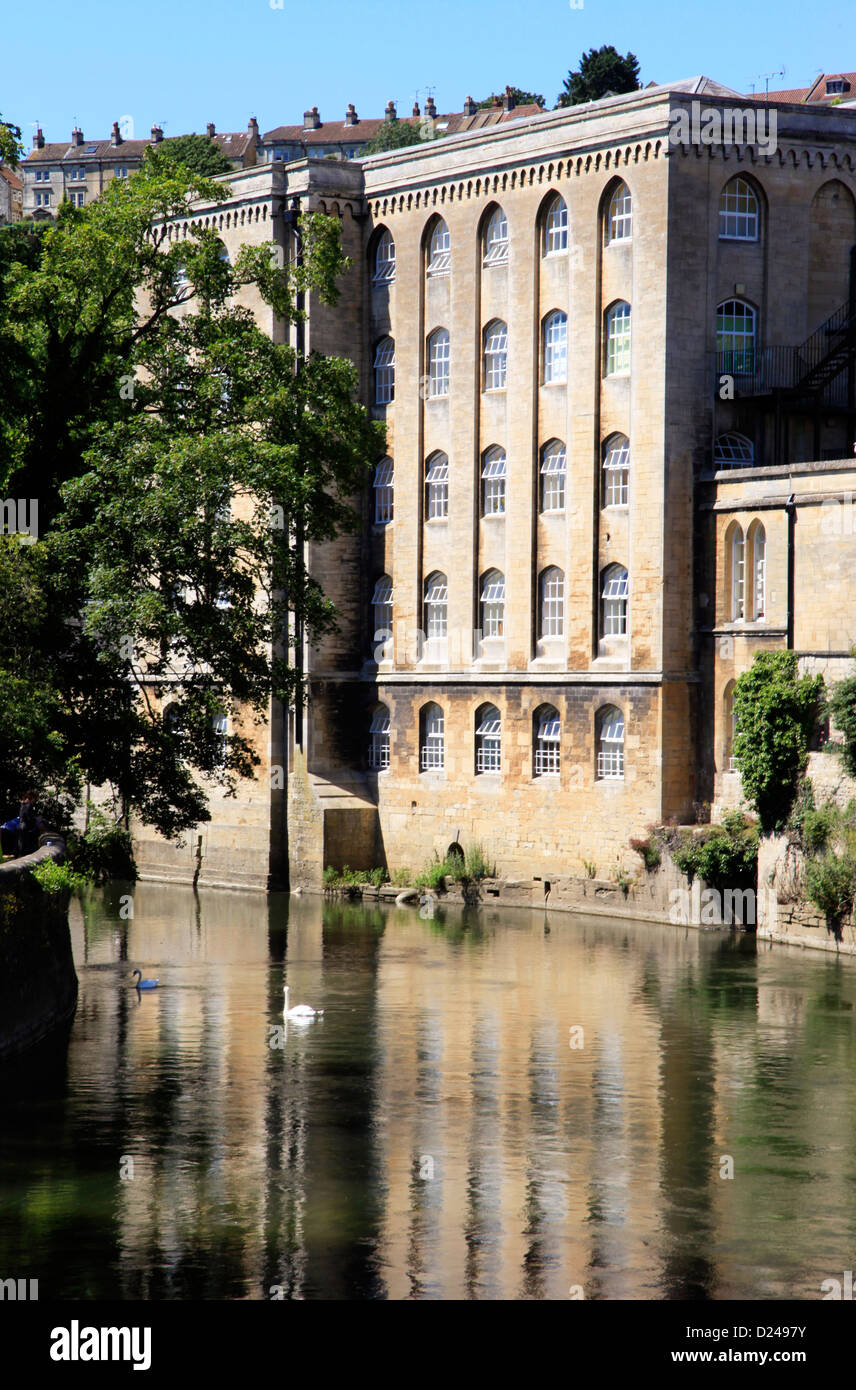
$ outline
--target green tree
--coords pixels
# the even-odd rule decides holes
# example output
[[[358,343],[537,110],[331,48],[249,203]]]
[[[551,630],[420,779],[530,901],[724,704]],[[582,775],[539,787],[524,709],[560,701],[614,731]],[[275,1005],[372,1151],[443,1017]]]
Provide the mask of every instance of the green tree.
[[[851,676],[835,684],[830,697],[829,708],[834,721],[844,738],[844,743],[836,746],[845,770],[849,776],[856,777],[856,676]]]
[[[58,502],[38,543],[7,540],[0,580],[8,600],[0,609],[0,691],[5,715],[0,750],[0,794],[15,798],[22,779],[73,797],[82,780],[113,786],[119,806],[171,836],[209,817],[199,773],[230,789],[256,765],[252,727],[266,717],[271,697],[300,698],[297,673],[288,665],[281,641],[293,622],[314,638],[336,621],[331,606],[306,571],[295,534],[307,541],[327,540],[358,520],[349,503],[384,445],[384,431],[357,402],[358,378],[351,362],[314,354],[301,364],[290,347],[272,342],[234,298],[241,287],[252,283],[279,319],[296,319],[299,291],[334,302],[337,278],[347,269],[335,220],[315,215],[302,220],[303,265],[278,269],[267,247],[244,247],[231,266],[214,231],[199,229],[178,244],[169,242],[161,219],[181,213],[197,191],[213,198],[218,191],[159,151],[140,174],[111,184],[101,199],[46,231],[37,267],[13,260],[0,328],[17,336],[39,384],[53,368],[45,334],[64,364],[80,363],[81,391],[51,418],[56,453],[47,455],[6,401],[6,433],[22,435],[15,492],[38,497],[51,490]],[[225,738],[213,725],[220,713],[232,720]],[[56,311],[46,330],[43,316],[52,301]],[[42,484],[29,495],[19,482]]]
[[[362,153],[366,155],[389,151],[418,144],[422,140],[435,137],[428,122],[424,126],[417,121],[407,120],[397,120],[393,121],[384,121],[375,135],[363,147]]]
[[[766,832],[781,829],[788,820],[807,761],[810,741],[825,708],[824,683],[821,676],[799,675],[797,654],[792,651],[757,652],[751,667],[740,676],[735,685],[733,703],[736,727],[733,751],[741,775],[744,794],[758,814],[762,829]]]
[[[13,168],[17,168],[20,158],[24,151],[21,142],[21,132],[20,127],[4,120],[0,114],[0,163],[4,163]]]
[[[600,99],[608,94],[621,94],[639,89],[639,63],[634,54],[620,55],[613,45],[604,45],[598,49],[592,49],[582,55],[578,70],[569,72],[557,100],[558,107],[572,106]]]
[[[535,104],[544,107],[544,96],[511,86],[510,90],[515,106]],[[476,103],[480,109],[489,108],[497,104],[502,104],[505,88],[501,95],[492,95]]]
[[[194,134],[170,137],[161,143],[160,148],[166,156],[194,173],[204,177],[209,177],[230,172],[231,165],[216,142],[205,135]],[[154,151],[151,146],[146,152],[146,158]]]

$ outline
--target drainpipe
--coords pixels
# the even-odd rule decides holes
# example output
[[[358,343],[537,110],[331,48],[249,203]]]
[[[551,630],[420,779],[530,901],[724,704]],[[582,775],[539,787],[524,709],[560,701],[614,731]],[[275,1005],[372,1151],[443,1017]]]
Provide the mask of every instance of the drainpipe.
[[[303,268],[303,242],[299,219],[300,215],[300,199],[295,195],[289,209],[283,213],[283,223],[291,229],[295,245],[295,264],[298,269]],[[305,360],[305,323],[302,316],[305,309],[305,292],[300,288],[295,295],[295,305],[297,312],[296,337],[296,368],[299,373]],[[298,679],[298,688],[302,685],[304,658],[304,633],[302,620],[298,615],[295,619],[294,641],[295,659],[295,668]],[[296,746],[302,748],[304,741],[304,721],[303,700],[299,697],[294,704],[294,740]],[[304,543],[304,533],[303,518],[299,516],[295,519],[295,552],[302,562]]]
[[[787,515],[788,530],[787,549],[787,650],[794,650],[795,576],[795,529],[796,517],[795,496],[792,492],[788,498],[785,507]]]

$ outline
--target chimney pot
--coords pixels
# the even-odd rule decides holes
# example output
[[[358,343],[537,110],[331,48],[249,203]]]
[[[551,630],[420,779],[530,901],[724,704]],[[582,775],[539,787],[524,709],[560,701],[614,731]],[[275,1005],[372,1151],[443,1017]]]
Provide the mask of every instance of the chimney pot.
[[[153,125],[151,128],[151,136],[152,142],[156,144],[161,142],[163,139],[163,129],[158,125]]]
[[[353,102],[348,105],[345,117],[345,126],[354,126],[358,121],[358,117]]]
[[[118,121],[114,121],[112,126],[111,143],[114,146],[119,146],[122,142],[122,136]]]
[[[82,146],[84,140],[82,129],[76,126],[72,131],[72,145],[77,146]]]
[[[44,148],[45,142],[42,129],[38,127],[33,137],[33,149],[40,149]]]
[[[206,127],[208,139],[213,139],[216,132],[215,125],[213,122],[209,122]]]
[[[320,129],[321,123],[317,105],[304,112],[304,129]]]
[[[391,99],[387,104],[385,111],[385,121],[390,122],[394,122],[398,120],[395,104]]]
[[[433,97],[429,96],[426,101],[425,106],[425,115],[432,118],[436,117],[436,106]]]
[[[514,109],[515,103],[511,86],[506,85],[503,101],[503,107],[504,111],[509,112]]]
[[[465,101],[463,109],[463,113],[468,116],[476,115],[477,107],[473,98],[468,95]]]
[[[412,118],[419,118],[421,114],[419,105],[418,101],[415,101],[412,110]]]

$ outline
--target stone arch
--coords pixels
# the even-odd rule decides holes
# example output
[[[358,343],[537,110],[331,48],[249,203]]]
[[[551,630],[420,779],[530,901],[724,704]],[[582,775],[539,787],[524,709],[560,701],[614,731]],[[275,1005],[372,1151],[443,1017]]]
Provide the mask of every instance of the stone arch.
[[[828,179],[818,187],[812,199],[809,212],[808,278],[807,283],[807,333],[813,332],[847,299],[849,288],[850,253],[856,242],[856,202],[849,188],[838,179]]]

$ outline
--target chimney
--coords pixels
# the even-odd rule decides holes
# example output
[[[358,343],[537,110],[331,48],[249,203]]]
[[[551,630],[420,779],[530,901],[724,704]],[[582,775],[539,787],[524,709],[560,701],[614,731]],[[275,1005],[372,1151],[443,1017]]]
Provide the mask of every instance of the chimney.
[[[119,146],[123,140],[118,122],[114,121],[112,126],[111,143],[114,147]]]
[[[71,144],[78,147],[83,145],[84,139],[82,128],[76,127],[72,130]]]
[[[151,128],[151,139],[154,144],[160,143],[163,139],[163,129],[158,125],[153,125]]]
[[[421,113],[420,108],[418,101],[415,101],[412,110],[412,118],[416,119],[420,117]]]
[[[426,101],[425,106],[425,115],[431,118],[435,118],[437,114],[436,108],[433,97],[429,96]]]
[[[387,104],[384,118],[386,122],[394,122],[398,120],[396,109],[394,102],[391,99]]]
[[[38,127],[33,137],[33,149],[43,149],[45,145],[45,141],[42,129]]]
[[[344,125],[350,127],[355,126],[358,122],[358,117],[353,103],[349,103],[346,113]]]
[[[311,130],[320,128],[321,122],[317,105],[310,109],[304,112],[304,130]]]
[[[513,110],[515,105],[513,94],[511,87],[507,85],[505,89],[505,92],[503,100],[503,109],[505,112],[509,112]]]
[[[248,132],[257,142],[259,138],[259,130],[257,118],[251,117],[248,123]]]
[[[206,125],[207,135],[209,139],[213,139],[216,132],[214,123],[210,122]]]
[[[463,109],[463,114],[467,116],[471,116],[475,115],[478,108],[473,98],[468,95],[465,101]]]

